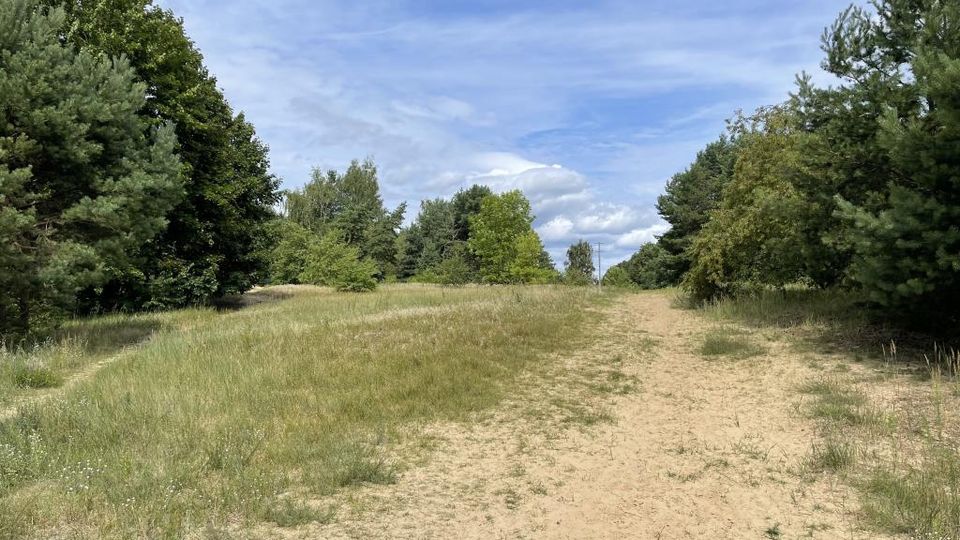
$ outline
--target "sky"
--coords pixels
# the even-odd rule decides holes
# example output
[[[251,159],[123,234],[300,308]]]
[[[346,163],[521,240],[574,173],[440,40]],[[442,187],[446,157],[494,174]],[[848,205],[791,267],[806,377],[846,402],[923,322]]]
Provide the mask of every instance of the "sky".
[[[344,170],[352,159],[374,158],[378,166],[382,192],[390,208],[406,200],[408,222],[416,216],[421,200],[451,196],[458,190],[479,182],[500,191],[521,188],[533,205],[536,229],[559,267],[569,245],[580,239],[602,243],[604,266],[622,260],[667,229],[654,206],[667,180],[690,164],[699,149],[725,131],[725,122],[738,108],[747,111],[786,99],[797,73],[807,70],[816,81],[830,82],[820,68],[819,35],[848,4],[848,0],[733,0],[722,2],[683,0],[446,0],[158,0],[179,15],[235,110],[244,112],[270,150],[272,169],[287,189],[303,186],[313,168]]]

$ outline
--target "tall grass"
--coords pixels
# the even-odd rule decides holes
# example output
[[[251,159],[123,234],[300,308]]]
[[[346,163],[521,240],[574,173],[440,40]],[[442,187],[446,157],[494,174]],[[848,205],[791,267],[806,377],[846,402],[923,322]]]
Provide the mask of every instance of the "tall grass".
[[[212,310],[168,314],[149,342],[75,387],[61,399],[29,408],[0,425],[0,536],[179,537],[255,521],[298,522],[315,515],[299,502],[357,483],[392,483],[398,468],[389,451],[391,442],[407,435],[418,422],[460,418],[498,402],[510,389],[514,377],[524,369],[535,369],[546,351],[566,346],[574,339],[594,291],[571,288],[443,288],[391,286],[371,295],[336,294],[317,289],[303,289],[289,299],[220,315]],[[322,510],[315,519],[330,517]]]
[[[805,464],[808,473],[839,473],[861,492],[864,523],[880,530],[905,534],[913,538],[960,538],[960,417],[954,412],[960,409],[960,358],[954,350],[934,345],[936,339],[872,321],[869,312],[859,304],[857,294],[838,290],[815,290],[796,287],[782,291],[756,291],[720,300],[703,307],[705,313],[723,321],[733,321],[787,336],[807,354],[829,353],[828,360],[842,364],[872,358],[879,361],[863,364],[868,371],[843,369],[836,374],[805,382],[797,389],[813,398],[805,402],[805,412],[818,422],[820,437],[812,443],[812,451]]]
[[[921,361],[934,339],[873,317],[857,292],[838,288],[816,289],[797,285],[781,290],[762,289],[746,290],[701,306],[703,312],[719,320],[736,322],[758,328],[774,329],[791,334],[798,344],[812,351],[834,353],[853,354],[863,358],[882,358],[883,345],[895,340],[901,347],[901,360]],[[678,302],[684,301],[682,295]]]

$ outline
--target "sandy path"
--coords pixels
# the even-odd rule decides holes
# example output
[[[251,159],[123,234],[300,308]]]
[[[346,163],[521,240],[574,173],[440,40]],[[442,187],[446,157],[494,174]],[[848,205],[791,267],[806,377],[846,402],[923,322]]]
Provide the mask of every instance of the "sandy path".
[[[625,295],[605,310],[606,320],[588,346],[556,357],[559,375],[529,381],[530,392],[475,423],[428,426],[425,430],[437,442],[426,463],[403,472],[397,485],[367,487],[334,501],[342,507],[334,524],[259,531],[269,536],[314,538],[877,538],[879,534],[858,529],[856,494],[830,477],[801,473],[815,437],[815,425],[799,413],[797,385],[818,373],[780,342],[753,335],[769,352],[751,359],[706,359],[697,352],[703,332],[716,324],[691,311],[674,309],[667,294]],[[603,379],[609,366],[637,379],[638,391],[604,397],[585,390],[590,378]],[[548,404],[561,401],[592,403],[590,411],[609,411],[614,421],[588,425],[570,421],[569,409]]]
[[[140,345],[126,346],[117,353],[85,366],[67,377],[61,385],[56,387],[30,391],[14,398],[12,402],[0,409],[0,422],[7,420],[15,416],[25,407],[36,406],[55,398],[62,396],[82,382],[91,379],[100,371],[106,367],[120,360],[135,351]]]
[[[613,363],[638,380],[640,390],[602,401],[615,420],[591,426],[568,424],[556,414],[546,419],[529,411],[558,396],[579,399],[575,386],[532,381],[540,386],[528,399],[506,404],[500,411],[474,425],[434,426],[426,429],[440,441],[428,462],[405,472],[396,485],[366,488],[349,496],[346,515],[342,509],[335,524],[283,530],[284,536],[310,538],[779,538],[878,538],[877,533],[858,530],[856,495],[830,477],[800,474],[814,438],[814,424],[798,413],[797,384],[816,374],[803,360],[789,353],[781,342],[761,340],[769,352],[756,358],[708,360],[696,353],[702,332],[713,324],[694,312],[674,309],[667,294],[626,295],[607,310],[607,319],[593,345],[557,358],[570,377],[605,373],[594,368]]]

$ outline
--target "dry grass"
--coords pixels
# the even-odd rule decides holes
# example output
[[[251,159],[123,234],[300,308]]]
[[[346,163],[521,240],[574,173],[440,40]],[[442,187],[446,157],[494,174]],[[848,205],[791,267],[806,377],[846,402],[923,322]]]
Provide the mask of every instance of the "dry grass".
[[[267,521],[282,525],[333,519],[335,509],[310,507],[296,502],[326,495],[356,484],[393,482],[403,466],[390,451],[395,443],[417,435],[416,426],[430,421],[459,419],[492,406],[510,393],[518,373],[537,369],[546,352],[566,346],[578,336],[584,308],[595,300],[593,290],[554,287],[449,289],[425,286],[392,286],[370,295],[335,294],[319,289],[284,290],[285,299],[227,313],[196,309],[142,317],[116,317],[75,323],[70,338],[31,354],[57,356],[60,347],[74,351],[66,375],[132,342],[151,339],[58,398],[22,408],[18,415],[0,423],[0,537],[176,537],[215,534],[227,527]],[[126,329],[116,338],[105,329]],[[57,373],[59,363],[46,364]]]
[[[856,307],[855,296],[837,291],[797,290],[780,293],[769,292],[723,300],[705,308],[707,313],[722,321],[734,321],[789,337],[794,345],[831,373],[801,384],[797,390],[805,396],[798,410],[819,422],[819,435],[803,468],[810,474],[836,474],[860,490],[863,522],[879,531],[908,535],[912,538],[960,538],[960,396],[960,358],[955,351],[929,346],[935,340],[889,327],[870,323],[865,312]],[[893,345],[905,338],[906,347]]]

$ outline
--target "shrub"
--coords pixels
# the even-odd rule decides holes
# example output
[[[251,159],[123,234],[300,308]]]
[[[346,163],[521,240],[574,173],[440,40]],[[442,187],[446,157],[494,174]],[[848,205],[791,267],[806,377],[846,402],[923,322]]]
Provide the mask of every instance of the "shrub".
[[[604,286],[621,287],[633,287],[634,283],[632,282],[628,273],[622,266],[618,265],[612,267],[605,273],[602,281]]]
[[[317,239],[310,240],[304,255],[304,267],[297,279],[302,283],[334,287],[339,290],[356,292],[373,290],[376,286],[377,267],[372,261],[360,258],[358,249],[341,241],[339,232],[334,230]]]

